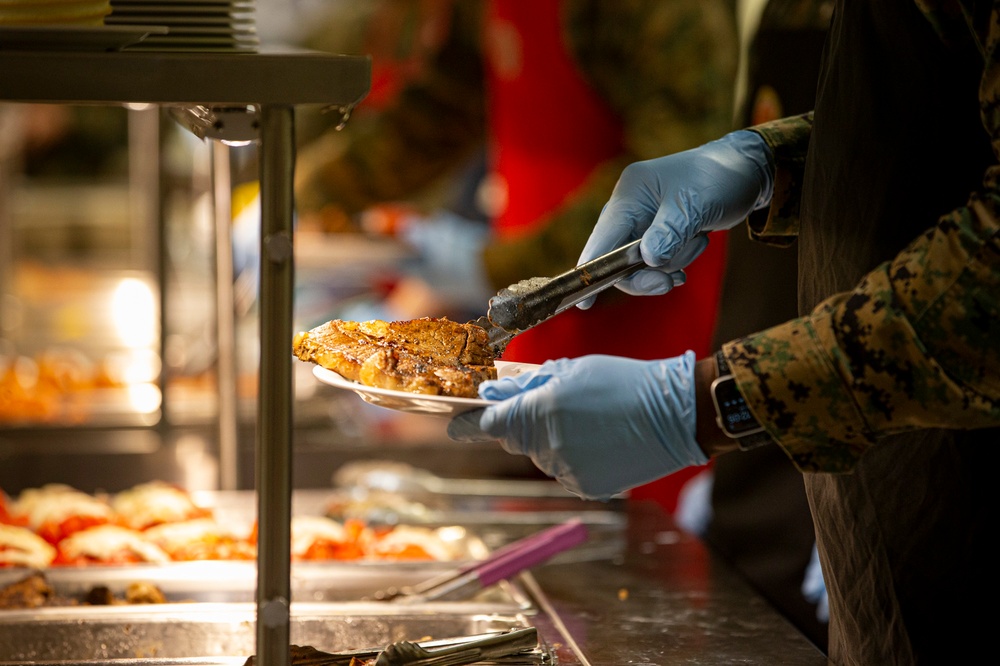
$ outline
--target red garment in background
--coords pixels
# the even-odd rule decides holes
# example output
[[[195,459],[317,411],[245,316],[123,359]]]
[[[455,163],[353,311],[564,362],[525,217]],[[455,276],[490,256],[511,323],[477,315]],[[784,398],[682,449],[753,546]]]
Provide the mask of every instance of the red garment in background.
[[[559,0],[494,0],[487,13],[485,43],[492,176],[507,186],[507,204],[494,221],[494,230],[503,237],[529,231],[584,183],[596,166],[622,152],[622,123],[584,78],[572,59],[561,31]],[[549,359],[601,353],[644,359],[668,358],[692,349],[701,358],[709,353],[722,279],[725,243],[718,236],[688,269],[688,284],[661,297],[628,297],[615,290],[606,292],[588,312],[573,309],[517,337],[508,347],[503,359],[539,363]],[[633,490],[630,497],[655,500],[673,513],[680,487],[701,468],[683,471]]]

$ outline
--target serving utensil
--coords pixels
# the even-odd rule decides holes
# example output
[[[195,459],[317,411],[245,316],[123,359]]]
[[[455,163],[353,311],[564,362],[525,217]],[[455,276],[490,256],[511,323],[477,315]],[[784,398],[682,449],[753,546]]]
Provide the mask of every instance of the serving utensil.
[[[430,649],[424,644],[408,641],[400,641],[389,645],[378,655],[374,666],[457,666],[465,664],[471,664],[485,660],[512,655],[531,650],[537,647],[537,630],[533,627],[517,629],[483,638],[456,644],[448,647]]]
[[[508,662],[504,658],[520,654],[528,655],[538,650],[537,628],[532,627],[527,628],[418,642],[400,641],[392,643],[384,648],[377,647],[331,653],[322,651],[310,646],[291,646],[291,662],[293,666],[348,666],[373,660],[376,666],[459,666],[489,659],[503,660],[503,664]],[[242,666],[256,666],[256,656],[250,656]],[[534,659],[529,663],[537,663]]]
[[[502,289],[490,299],[488,313],[471,322],[485,329],[489,336],[490,344],[496,355],[500,356],[512,338],[617,283],[645,266],[639,248],[640,241],[636,240],[552,278],[537,277],[524,280]]]
[[[588,537],[587,527],[578,517],[510,543],[496,550],[488,557],[480,561],[470,563],[407,588],[390,588],[376,593],[373,599],[405,603],[418,603],[430,601],[458,600],[467,598],[478,591],[539,564],[560,553],[584,542]]]

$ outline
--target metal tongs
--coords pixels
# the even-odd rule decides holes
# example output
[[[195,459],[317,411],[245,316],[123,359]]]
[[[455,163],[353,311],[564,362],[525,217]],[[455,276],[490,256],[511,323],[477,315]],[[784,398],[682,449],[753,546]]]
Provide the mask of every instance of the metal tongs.
[[[573,518],[560,524],[515,541],[495,550],[489,557],[463,566],[410,587],[385,589],[375,593],[374,599],[401,603],[415,603],[464,599],[481,590],[541,563],[559,553],[583,543],[588,537],[587,526],[578,518]]]
[[[390,644],[384,648],[376,647],[331,653],[308,647],[291,646],[291,666],[350,666],[361,663],[373,663],[377,666],[459,666],[490,660],[496,663],[515,663],[538,663],[536,657],[539,653],[537,629],[533,627],[419,642],[399,641]],[[250,656],[243,666],[256,666],[256,656]]]
[[[472,664],[490,659],[497,659],[534,650],[538,646],[537,629],[530,627],[464,641],[446,647],[434,648],[425,643],[398,641],[387,646],[376,658],[373,666],[456,666]]]
[[[490,299],[488,313],[471,322],[485,329],[489,335],[490,345],[496,356],[500,356],[511,339],[518,334],[537,325],[617,283],[645,266],[639,248],[640,241],[636,240],[613,251],[551,278],[530,278],[501,289],[498,294]]]

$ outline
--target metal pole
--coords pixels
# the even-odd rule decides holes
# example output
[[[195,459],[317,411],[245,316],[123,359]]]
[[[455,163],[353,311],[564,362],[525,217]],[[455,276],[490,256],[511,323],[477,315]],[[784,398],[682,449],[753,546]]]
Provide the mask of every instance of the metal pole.
[[[293,287],[294,283],[293,241],[294,109],[289,106],[264,105],[261,109],[260,135],[261,231],[260,287],[260,360],[256,449],[256,479],[258,499],[258,519],[257,662],[263,666],[287,666],[289,662],[291,476]]]
[[[213,210],[215,219],[216,255],[215,259],[217,368],[218,382],[217,394],[218,406],[220,485],[221,490],[236,490],[238,474],[238,409],[235,325],[232,242],[232,195],[230,148],[221,141],[215,140],[212,145]]]

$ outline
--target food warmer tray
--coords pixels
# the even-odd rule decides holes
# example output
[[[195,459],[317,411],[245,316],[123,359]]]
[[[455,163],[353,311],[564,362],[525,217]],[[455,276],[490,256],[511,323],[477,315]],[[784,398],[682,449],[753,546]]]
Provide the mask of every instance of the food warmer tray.
[[[257,579],[257,568],[254,562],[205,561],[201,562],[180,562],[157,565],[70,567],[52,567],[43,572],[48,583],[59,598],[81,599],[96,586],[106,587],[117,598],[122,598],[128,585],[139,582],[154,584],[174,604],[194,603],[244,602],[253,600]],[[294,563],[291,568],[292,601],[346,603],[373,599],[379,590],[408,587],[449,572],[460,566],[462,562],[367,562],[310,562]],[[470,607],[506,612],[530,610],[532,604],[515,577],[481,590],[462,603]],[[0,569],[0,588],[18,581],[31,573],[23,569]],[[102,607],[81,606],[78,610],[85,613]],[[16,611],[0,610],[0,618]]]
[[[54,608],[0,613],[0,664],[48,663],[92,665],[109,664],[153,666],[167,663],[240,665],[255,652],[255,606],[250,604],[197,604],[189,608],[179,603],[156,607]],[[532,626],[525,614],[479,613],[462,605],[438,604],[432,609],[374,603],[363,604],[326,604],[296,603],[291,605],[290,634],[291,644],[308,645],[330,652],[382,646],[394,641],[463,636]],[[540,633],[540,648],[535,663],[547,663],[549,651]]]

